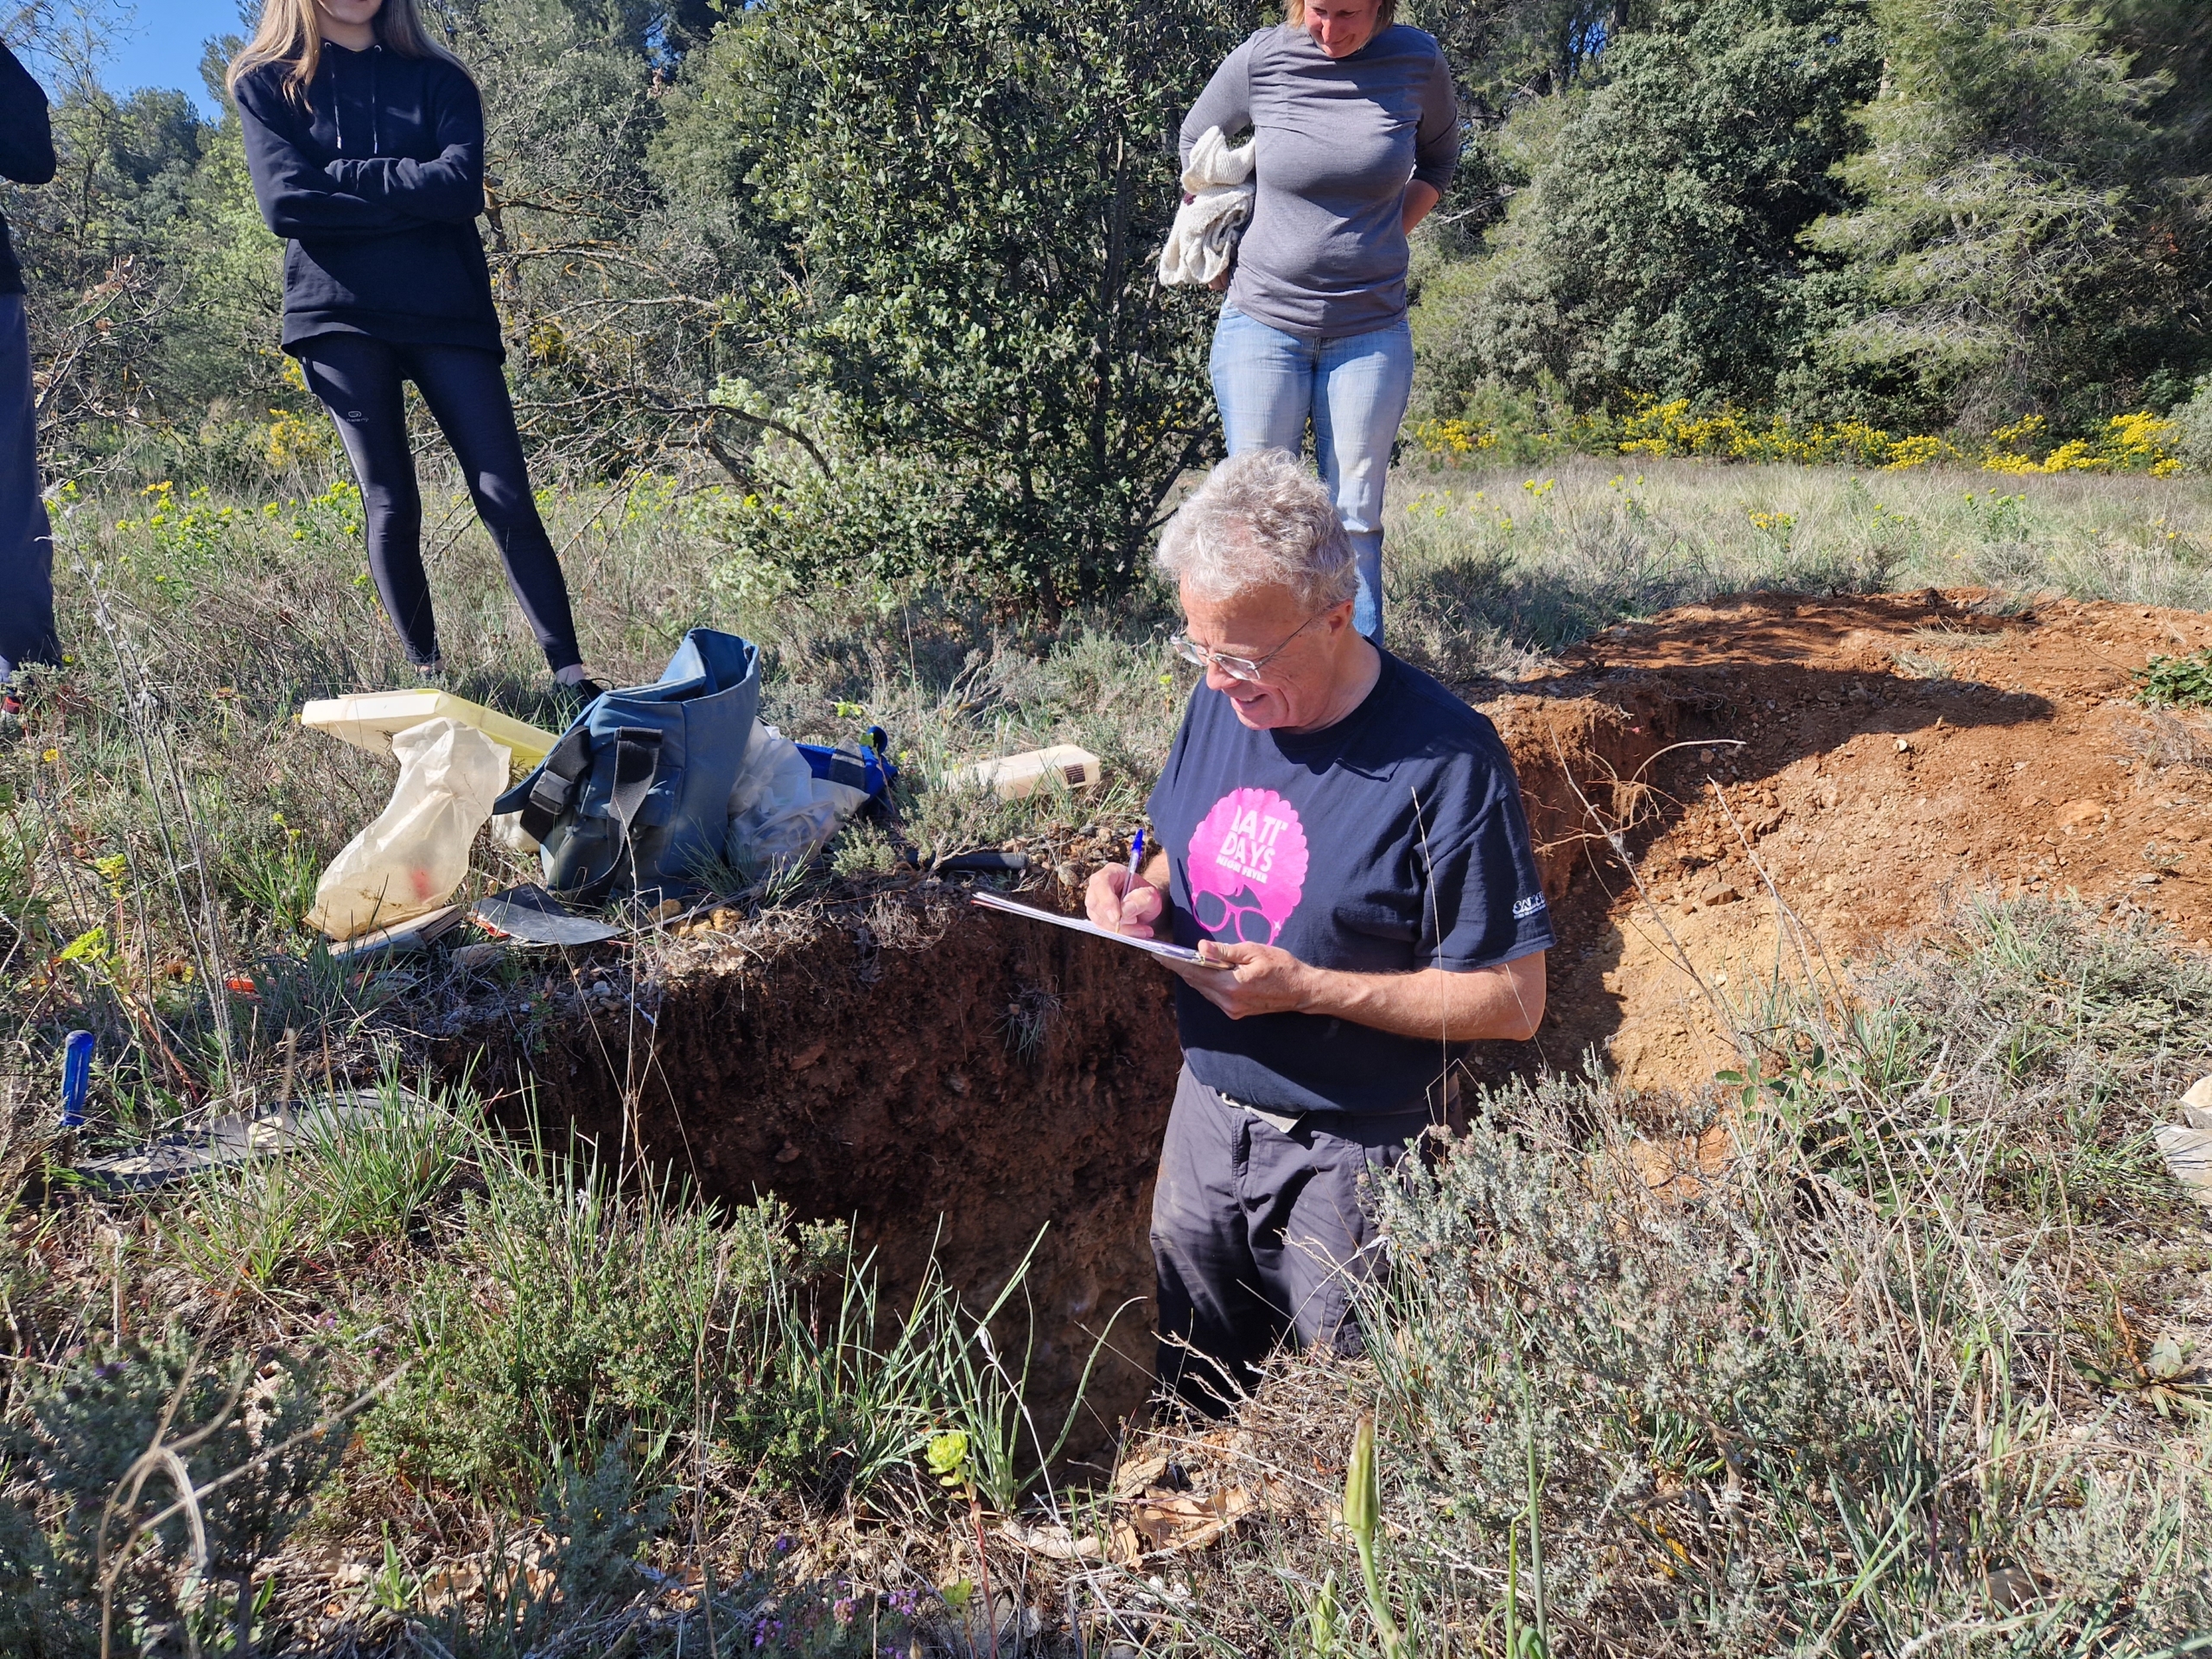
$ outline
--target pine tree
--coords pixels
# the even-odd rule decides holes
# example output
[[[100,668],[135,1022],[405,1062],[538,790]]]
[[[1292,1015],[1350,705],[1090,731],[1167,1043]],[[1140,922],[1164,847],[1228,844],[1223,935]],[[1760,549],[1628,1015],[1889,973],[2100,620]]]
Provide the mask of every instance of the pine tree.
[[[1888,54],[1884,86],[1862,118],[1871,143],[1842,169],[1859,205],[1813,227],[1808,242],[1845,262],[1858,292],[1821,353],[1834,380],[1883,400],[1901,417],[1985,429],[2025,412],[2042,412],[2061,427],[2172,395],[2209,347],[2199,297],[2208,274],[2204,185],[2184,175],[2203,143],[2203,83],[2181,84],[2174,72],[2203,58],[2202,7],[2159,0],[2097,7],[2067,0],[1875,0]]]

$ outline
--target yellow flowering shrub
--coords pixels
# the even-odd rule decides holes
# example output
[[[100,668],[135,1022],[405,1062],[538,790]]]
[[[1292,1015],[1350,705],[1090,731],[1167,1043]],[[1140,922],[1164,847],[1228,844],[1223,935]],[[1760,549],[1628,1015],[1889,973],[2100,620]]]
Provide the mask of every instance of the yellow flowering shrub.
[[[2178,440],[2178,424],[2145,410],[2112,417],[2094,437],[2072,439],[2045,449],[2044,422],[2041,416],[2031,416],[1994,431],[1981,462],[1984,470],[2010,474],[2086,473],[2145,473],[2157,477],[2173,476],[2182,469],[2172,447]]]
[[[334,435],[327,422],[308,420],[283,410],[271,410],[274,417],[265,429],[264,449],[269,466],[275,471],[320,461],[330,454]]]
[[[1426,420],[1414,422],[1412,430],[1414,441],[1431,454],[1447,457],[1464,457],[1496,448],[1500,438],[1497,430],[1489,425],[1456,419],[1445,421]]]
[[[1567,430],[1537,435],[1541,444],[1659,458],[1690,457],[1745,462],[1787,462],[1906,470],[1942,463],[1971,466],[1995,474],[2136,473],[2166,478],[2180,472],[2177,423],[2144,411],[2112,417],[2094,435],[2050,445],[2043,416],[2029,416],[1995,430],[1986,442],[1971,451],[1936,434],[1897,435],[1860,421],[1796,424],[1778,415],[1760,418],[1726,406],[1696,413],[1687,398],[1642,404],[1614,426],[1595,417],[1577,417]],[[1505,435],[1493,426],[1465,419],[1416,422],[1411,429],[1414,441],[1434,459],[1453,463],[1497,449]]]

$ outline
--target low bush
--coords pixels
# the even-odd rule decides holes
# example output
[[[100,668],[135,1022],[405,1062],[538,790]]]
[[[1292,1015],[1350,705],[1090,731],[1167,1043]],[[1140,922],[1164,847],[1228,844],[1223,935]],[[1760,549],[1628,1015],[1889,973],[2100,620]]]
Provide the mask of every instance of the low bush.
[[[1571,454],[1832,466],[1904,472],[1941,464],[2008,474],[2140,474],[2165,478],[2206,461],[2199,456],[2201,416],[2179,410],[2171,420],[2145,410],[2119,416],[2070,438],[2054,438],[2042,416],[2031,415],[1997,428],[1986,441],[1936,434],[1899,435],[1862,421],[1802,422],[1781,413],[1757,414],[1726,404],[1695,405],[1688,398],[1645,401],[1620,414],[1572,410],[1562,404],[1485,388],[1457,416],[1415,420],[1408,432],[1425,454],[1443,465],[1531,461]]]
[[[1926,942],[1773,1009],[1760,1062],[1732,1088],[1639,1096],[1603,1082],[1559,1076],[1482,1095],[1470,1130],[1374,1189],[1393,1249],[1391,1274],[1360,1294],[1368,1360],[1282,1359],[1228,1437],[1160,1436],[1200,1490],[1266,1486],[1272,1511],[1192,1575],[1164,1616],[1180,1638],[1243,1647],[1287,1628],[1336,1652],[1367,1652],[1384,1618],[1406,1629],[1408,1650],[1624,1656],[2183,1654],[2212,1620],[2212,1384],[2196,1285],[2211,1260],[2196,1213],[2145,1143],[2184,1083],[2212,1068],[2212,967],[2146,923],[2107,925],[2067,903],[1965,904]],[[1377,1427],[1376,1618],[1344,1590],[1366,1581],[1323,1484],[1370,1411]]]
[[[255,1573],[307,1516],[311,1498],[344,1452],[351,1425],[325,1411],[322,1355],[302,1344],[290,1351],[238,1356],[219,1368],[175,1330],[154,1341],[82,1355],[29,1393],[24,1418],[0,1443],[0,1534],[23,1553],[0,1554],[0,1573],[16,1579],[0,1623],[27,1644],[8,1651],[58,1655],[104,1651],[110,1630],[133,1652],[194,1641],[186,1624],[216,1627],[219,1599],[244,1651],[251,1625]],[[60,1508],[60,1529],[48,1535],[7,1497],[8,1478],[32,1478]]]
[[[525,1499],[558,1462],[632,1435],[647,1467],[658,1464],[677,1435],[698,1432],[739,1468],[748,1468],[776,1439],[783,1417],[752,1363],[772,1286],[811,1278],[837,1259],[841,1229],[790,1225],[788,1212],[772,1200],[721,1216],[654,1192],[626,1196],[604,1168],[531,1148],[486,1152],[482,1193],[467,1198],[445,1249],[399,1296],[408,1329],[392,1346],[413,1360],[363,1435],[372,1457],[396,1472],[461,1491]]]

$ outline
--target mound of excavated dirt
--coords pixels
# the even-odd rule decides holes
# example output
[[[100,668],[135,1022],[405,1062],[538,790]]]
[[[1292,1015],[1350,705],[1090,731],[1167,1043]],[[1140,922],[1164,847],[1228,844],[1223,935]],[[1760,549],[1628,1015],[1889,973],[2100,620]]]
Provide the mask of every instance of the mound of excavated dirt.
[[[2150,655],[2212,643],[2204,616],[2058,602],[2007,618],[1981,613],[1978,594],[1856,600],[1747,599],[1612,630],[1542,681],[1465,689],[1497,722],[1516,757],[1561,938],[1551,963],[1550,1014],[1537,1040],[1484,1052],[1482,1073],[1573,1067],[1594,1047],[1633,1083],[1696,1084],[1733,1057],[1683,963],[1726,997],[1743,996],[1821,949],[1838,961],[1933,918],[1951,890],[2071,891],[2094,903],[2157,911],[2195,939],[2209,933],[2212,769],[2170,762],[2190,739],[2126,702],[2127,676]],[[741,1201],[772,1191],[807,1217],[849,1219],[885,1272],[887,1307],[917,1284],[931,1255],[977,1306],[1001,1287],[1043,1228],[1027,1284],[1036,1319],[1038,1396],[1067,1399],[1097,1334],[1114,1323],[1080,1448],[1142,1402],[1150,1346],[1149,1186],[1178,1058],[1163,973],[1109,944],[974,911],[957,887],[916,876],[886,890],[684,939],[632,1001],[603,953],[468,1010],[438,1039],[442,1061],[501,1090],[534,1083],[537,1110],[614,1148],[632,1143],[706,1197]],[[1119,847],[1096,836],[1058,849],[1066,861],[1032,896],[1074,908],[1080,875]],[[1784,940],[1780,906],[1802,920],[1803,940]],[[1637,861],[1651,901],[1638,898],[1622,855]]]
[[[1566,677],[1590,696],[1620,684],[1625,707],[1649,708],[1655,689],[1671,708],[1676,741],[1611,808],[1655,905],[1638,898],[1618,858],[1592,856],[1561,915],[1562,947],[1550,962],[1550,1017],[1530,1058],[1570,1066],[1593,1045],[1630,1083],[1695,1084],[1733,1058],[1684,961],[1726,997],[1739,998],[1822,954],[1839,965],[1885,938],[1925,926],[1951,894],[1973,890],[2070,894],[2107,909],[2138,908],[2160,916],[2202,948],[2212,925],[2212,769],[2183,761],[2190,736],[2130,702],[2130,677],[2149,657],[2212,645],[2212,620],[2196,613],[2055,601],[2009,617],[1980,613],[1980,594],[1807,601],[1764,597],[1683,610],[1612,630],[1568,659]],[[1802,923],[1803,939],[1787,938],[1778,918],[1783,905]],[[2212,731],[2198,731],[2196,754],[2212,760]]]

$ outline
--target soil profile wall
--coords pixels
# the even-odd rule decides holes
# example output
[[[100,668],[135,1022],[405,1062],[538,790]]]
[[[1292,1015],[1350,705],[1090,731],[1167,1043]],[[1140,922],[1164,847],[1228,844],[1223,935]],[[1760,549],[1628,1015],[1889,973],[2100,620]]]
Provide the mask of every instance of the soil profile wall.
[[[1152,1268],[1147,1236],[1152,1180],[1179,1061],[1166,976],[1147,961],[1102,942],[973,909],[956,886],[931,884],[781,918],[732,939],[696,940],[638,999],[648,1019],[633,1017],[621,982],[555,998],[524,1031],[505,1018],[474,1017],[441,1042],[441,1059],[519,1105],[527,1083],[543,1124],[569,1124],[610,1152],[634,1134],[651,1163],[709,1198],[741,1202],[773,1192],[804,1218],[849,1220],[860,1246],[876,1252],[889,1307],[918,1285],[931,1254],[971,1306],[989,1302],[1043,1230],[1026,1284],[1035,1317],[1035,1398],[1069,1399],[1098,1336],[1112,1327],[1074,1446],[1099,1446],[1145,1400],[1152,1356]],[[1588,820],[1578,789],[1611,809],[1617,779],[1629,779],[1671,730],[1671,706],[1635,685],[1592,699],[1589,686],[1559,682],[1485,705],[1516,757],[1548,893],[1556,906],[1584,858]]]
[[[707,1198],[741,1202],[773,1192],[804,1218],[849,1220],[861,1249],[876,1252],[888,1308],[918,1287],[931,1254],[971,1306],[988,1304],[1043,1230],[1025,1285],[1036,1316],[1035,1393],[1041,1401],[1069,1399],[1098,1335],[1112,1331],[1089,1394],[1094,1417],[1077,1440],[1096,1444],[1142,1402],[1149,1373],[1151,1268],[1146,1235],[1153,1173],[1179,1057],[1164,975],[1113,945],[976,911],[945,888],[827,913],[771,949],[707,950],[658,986],[648,1025],[616,1003],[539,1028],[543,1047],[493,1039],[485,1053],[495,1089],[534,1080],[540,1121],[573,1125],[608,1150],[625,1141],[625,1077],[634,1080],[634,1132],[648,1159]],[[454,1061],[487,1046],[480,1030],[448,1043]]]

